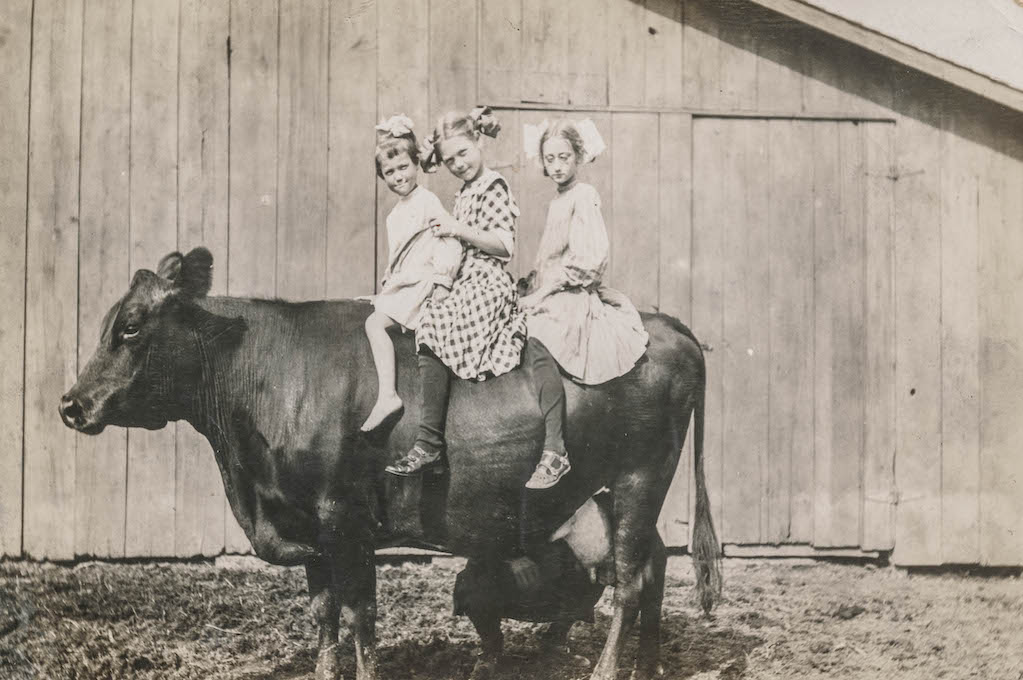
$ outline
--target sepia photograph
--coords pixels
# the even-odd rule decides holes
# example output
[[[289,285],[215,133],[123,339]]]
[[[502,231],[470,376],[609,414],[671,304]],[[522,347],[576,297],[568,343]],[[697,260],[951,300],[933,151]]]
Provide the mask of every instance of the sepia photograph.
[[[0,0],[0,680],[790,680],[1023,680],[1023,0]]]

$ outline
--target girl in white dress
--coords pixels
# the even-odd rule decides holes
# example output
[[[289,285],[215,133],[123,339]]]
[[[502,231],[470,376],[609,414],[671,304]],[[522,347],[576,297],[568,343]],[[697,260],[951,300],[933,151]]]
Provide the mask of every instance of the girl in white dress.
[[[420,156],[411,121],[403,115],[396,115],[377,126],[376,166],[378,175],[399,198],[386,220],[389,255],[380,290],[374,301],[375,310],[368,318],[365,325],[378,375],[378,398],[361,429],[369,432],[402,408],[402,401],[396,392],[394,349],[387,330],[397,327],[416,331],[427,299],[440,300],[447,296],[458,273],[464,251],[458,239],[439,236],[430,225],[447,214],[437,196],[417,183]]]
[[[606,148],[593,123],[587,119],[579,122],[561,119],[549,124],[546,120],[539,126],[526,126],[524,137],[527,156],[539,156],[544,171],[557,185],[557,194],[550,204],[535,264],[535,278],[530,294],[520,299],[520,306],[526,311],[529,335],[543,342],[563,370],[579,383],[590,385],[599,384],[627,373],[645,352],[648,338],[637,310],[624,294],[603,284],[602,279],[608,264],[608,238],[600,207],[600,198],[595,187],[577,180],[578,165],[592,161]]]

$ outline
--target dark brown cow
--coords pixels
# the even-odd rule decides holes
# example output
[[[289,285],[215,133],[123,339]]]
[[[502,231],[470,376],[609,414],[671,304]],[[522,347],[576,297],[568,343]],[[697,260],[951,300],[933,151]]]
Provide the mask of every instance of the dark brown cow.
[[[202,247],[184,256],[173,252],[162,260],[158,272],[138,270],[127,293],[107,314],[97,351],[59,406],[64,423],[84,433],[97,433],[108,425],[156,429],[184,419],[210,440],[231,506],[258,556],[272,563],[306,566],[314,614],[319,624],[318,678],[334,680],[339,674],[336,650],[341,614],[351,628],[355,642],[358,680],[376,679],[374,550],[382,542],[437,546],[472,559],[460,585],[461,605],[479,630],[484,650],[473,676],[483,677],[501,652],[500,617],[555,618],[579,614],[527,606],[528,595],[507,588],[486,598],[483,589],[507,582],[506,561],[516,548],[523,485],[540,453],[543,424],[528,378],[520,370],[482,383],[455,381],[449,409],[448,473],[403,481],[386,478],[382,467],[411,445],[418,416],[413,351],[409,337],[396,337],[400,394],[410,407],[397,424],[375,441],[358,431],[375,398],[376,377],[363,327],[370,305],[352,301],[295,303],[208,296],[213,257]],[[702,456],[704,365],[701,349],[688,328],[666,315],[645,315],[650,344],[646,358],[627,375],[596,388],[567,383],[567,439],[574,470],[557,488],[531,500],[553,530],[603,486],[610,490],[607,516],[613,550],[614,614],[608,639],[592,677],[602,680],[614,679],[625,634],[641,613],[637,677],[651,677],[657,667],[665,550],[654,526],[675,470],[691,414],[695,417],[694,446],[697,495],[693,550],[702,605],[710,609],[719,586],[718,551],[704,483]],[[562,562],[541,590],[566,592],[591,607],[603,587],[592,585],[551,545],[551,563]]]

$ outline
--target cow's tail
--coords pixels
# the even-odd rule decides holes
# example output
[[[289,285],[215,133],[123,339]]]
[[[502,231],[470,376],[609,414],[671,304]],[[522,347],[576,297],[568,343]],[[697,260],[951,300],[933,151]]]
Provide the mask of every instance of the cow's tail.
[[[704,418],[705,382],[699,389],[693,413],[694,422],[693,437],[695,490],[696,492],[694,525],[690,550],[696,574],[697,592],[703,611],[709,614],[721,593],[722,581],[720,565],[721,556],[720,547],[712,519],[705,477],[703,448],[704,434]]]

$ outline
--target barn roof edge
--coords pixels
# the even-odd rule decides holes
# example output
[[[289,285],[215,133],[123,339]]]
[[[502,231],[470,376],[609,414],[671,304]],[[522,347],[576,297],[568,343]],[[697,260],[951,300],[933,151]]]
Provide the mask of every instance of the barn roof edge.
[[[880,32],[800,0],[748,0],[753,3],[839,38],[855,44],[892,60],[989,99],[1017,111],[1023,112],[1023,91],[986,75],[913,46]]]

